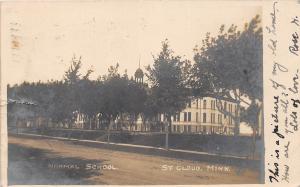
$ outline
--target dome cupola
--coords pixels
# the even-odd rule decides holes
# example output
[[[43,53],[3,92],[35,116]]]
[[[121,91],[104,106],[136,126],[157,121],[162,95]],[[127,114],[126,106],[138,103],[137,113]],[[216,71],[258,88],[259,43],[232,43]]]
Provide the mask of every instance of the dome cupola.
[[[134,77],[135,75],[135,81],[138,83],[143,83],[143,80],[144,74],[141,68],[140,67],[140,59],[139,62],[139,67],[135,72]]]

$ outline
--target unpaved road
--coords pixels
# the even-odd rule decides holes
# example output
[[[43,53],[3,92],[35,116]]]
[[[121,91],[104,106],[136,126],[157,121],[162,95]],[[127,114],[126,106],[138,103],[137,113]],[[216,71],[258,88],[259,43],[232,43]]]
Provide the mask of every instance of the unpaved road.
[[[259,172],[254,170],[243,169],[226,165],[217,165],[213,163],[209,163],[154,156],[97,148],[75,144],[69,141],[65,141],[50,139],[40,139],[24,138],[13,136],[9,136],[9,184],[120,184],[134,185],[163,184],[236,184],[259,183]]]

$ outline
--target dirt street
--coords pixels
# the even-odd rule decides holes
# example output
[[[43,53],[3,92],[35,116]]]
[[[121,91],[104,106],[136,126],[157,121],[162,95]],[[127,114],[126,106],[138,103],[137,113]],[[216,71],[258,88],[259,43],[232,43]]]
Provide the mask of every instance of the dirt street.
[[[217,165],[213,163],[208,163],[176,159],[157,156],[151,156],[147,155],[102,149],[74,144],[73,142],[50,139],[34,139],[9,136],[9,183],[12,184],[76,184],[126,184],[131,185],[172,184],[224,184],[259,183],[259,172],[252,170],[239,168],[226,165]]]

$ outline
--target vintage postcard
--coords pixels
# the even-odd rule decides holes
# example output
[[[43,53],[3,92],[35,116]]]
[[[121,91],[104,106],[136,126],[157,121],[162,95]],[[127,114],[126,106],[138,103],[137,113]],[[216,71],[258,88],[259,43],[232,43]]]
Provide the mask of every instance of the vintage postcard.
[[[299,81],[300,55],[299,46],[300,22],[300,4],[296,1],[158,1],[154,0],[144,1],[133,0],[117,1],[21,1],[1,2],[1,175],[1,186],[20,185],[215,185],[300,186],[300,142],[298,129],[300,106]]]

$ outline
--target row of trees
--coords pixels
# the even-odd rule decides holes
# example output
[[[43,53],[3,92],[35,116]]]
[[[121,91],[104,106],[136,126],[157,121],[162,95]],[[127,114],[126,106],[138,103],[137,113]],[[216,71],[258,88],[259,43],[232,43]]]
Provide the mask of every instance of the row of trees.
[[[262,97],[262,30],[260,26],[260,19],[258,15],[246,24],[243,30],[239,31],[236,26],[232,25],[226,30],[223,24],[217,36],[212,36],[208,33],[201,46],[196,46],[194,50],[194,58],[192,62],[175,55],[169,46],[168,40],[163,41],[161,51],[158,55],[153,57],[154,63],[146,68],[148,83],[141,85],[128,77],[126,72],[121,75],[118,70],[119,65],[109,67],[107,74],[93,81],[89,77],[93,70],[88,70],[83,76],[81,72],[82,60],[73,58],[71,66],[65,73],[63,80],[32,83],[25,82],[8,88],[8,98],[25,99],[37,103],[37,107],[30,107],[35,115],[50,119],[54,122],[72,124],[74,119],[74,112],[78,111],[86,116],[92,127],[96,118],[100,117],[107,120],[111,125],[116,118],[122,119],[124,115],[129,116],[132,122],[136,121],[138,115],[142,116],[143,120],[151,119],[159,113],[165,115],[170,128],[171,124],[171,117],[184,109],[191,96],[197,97],[207,95],[214,95],[218,101],[217,107],[223,113],[231,116],[236,122],[235,134],[238,134],[240,121],[246,121],[253,129],[253,133],[258,131],[258,115],[261,109]],[[231,98],[237,102],[238,110],[242,111],[241,115],[233,116],[222,107],[221,102],[222,97]]]

